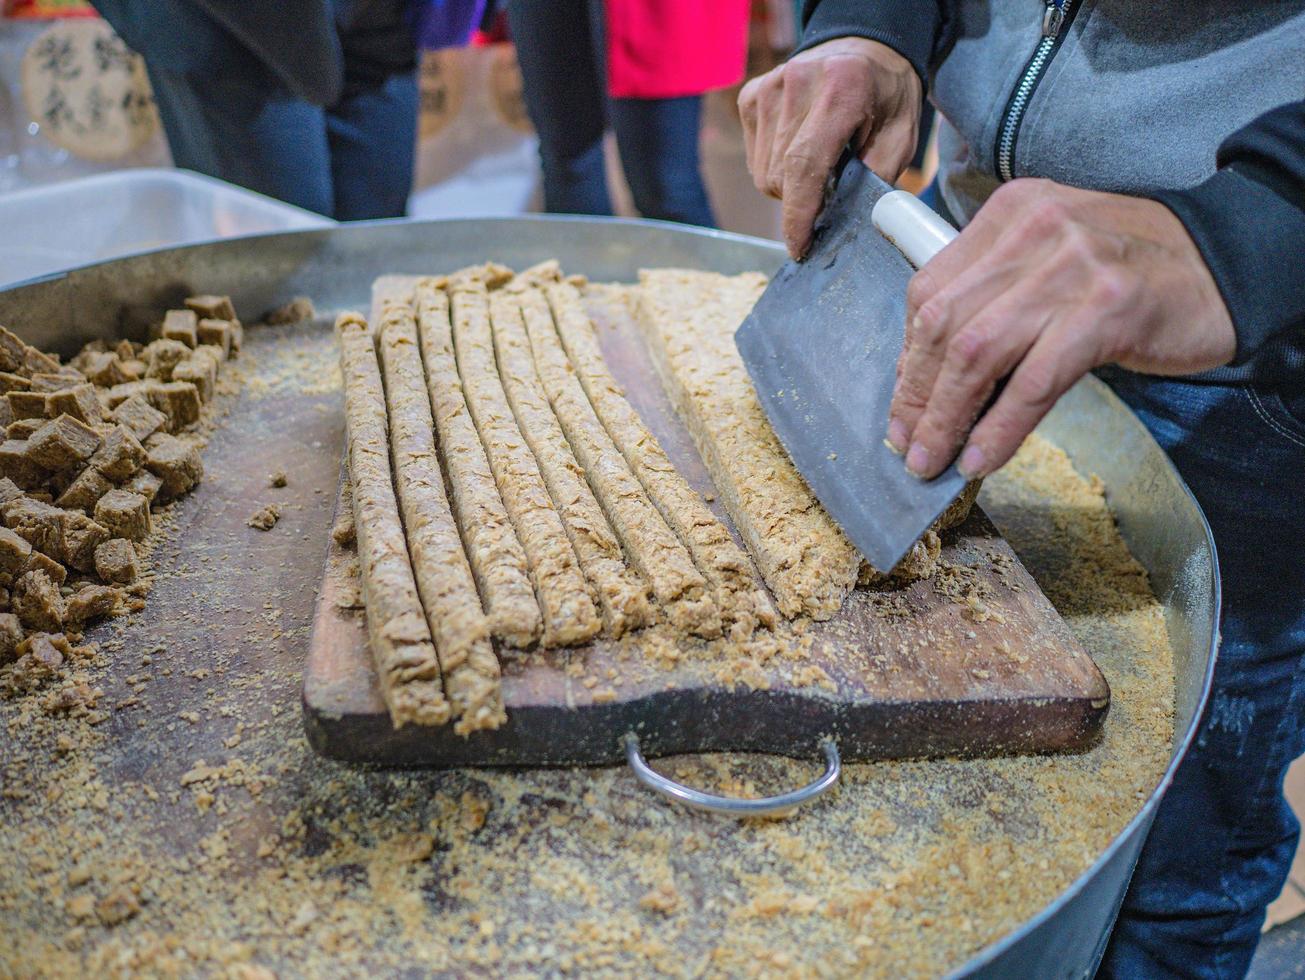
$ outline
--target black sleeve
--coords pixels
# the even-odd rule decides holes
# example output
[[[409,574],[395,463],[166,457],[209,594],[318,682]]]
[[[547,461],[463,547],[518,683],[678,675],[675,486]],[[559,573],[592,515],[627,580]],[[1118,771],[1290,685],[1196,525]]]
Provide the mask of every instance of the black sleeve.
[[[942,19],[938,0],[803,0],[802,14],[803,32],[797,50],[801,51],[835,38],[853,36],[878,41],[894,49],[910,62],[923,81],[927,80],[930,58]]]
[[[1155,193],[1151,196],[1171,209],[1184,224],[1202,254],[1229,309],[1237,336],[1237,350],[1233,365],[1246,363],[1265,344],[1288,333],[1305,333],[1305,263],[1300,260],[1305,243],[1305,105],[1304,101],[1284,105],[1265,113],[1224,141],[1218,150],[1216,175],[1190,189]]]

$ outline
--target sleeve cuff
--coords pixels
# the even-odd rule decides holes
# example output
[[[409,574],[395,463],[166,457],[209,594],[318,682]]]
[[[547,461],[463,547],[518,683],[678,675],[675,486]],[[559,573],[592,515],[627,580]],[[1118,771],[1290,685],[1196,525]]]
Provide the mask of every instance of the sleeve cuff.
[[[939,11],[936,3],[919,0],[908,2],[890,2],[886,0],[806,0],[803,9],[803,32],[795,53],[803,51],[822,43],[842,37],[860,37],[882,43],[892,48],[909,61],[927,88],[929,64],[939,23]]]
[[[1229,310],[1236,331],[1237,349],[1232,365],[1246,364],[1264,345],[1290,331],[1305,330],[1305,269],[1294,258],[1305,235],[1305,212],[1270,187],[1238,171],[1236,164],[1222,169],[1203,183],[1184,190],[1156,192],[1151,196],[1169,209],[1182,221],[1205,260]]]

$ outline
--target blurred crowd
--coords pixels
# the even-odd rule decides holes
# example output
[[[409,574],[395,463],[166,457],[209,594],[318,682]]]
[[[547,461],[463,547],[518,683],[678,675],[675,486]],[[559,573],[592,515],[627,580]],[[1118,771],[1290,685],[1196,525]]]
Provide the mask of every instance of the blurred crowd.
[[[525,111],[538,137],[544,209],[555,212],[602,215],[614,212],[606,174],[604,138],[611,131],[634,206],[642,216],[711,226],[716,223],[702,175],[698,138],[704,92],[740,84],[745,74],[754,0],[456,0],[280,0],[276,4],[228,0],[90,0],[128,46],[142,56],[174,164],[205,173],[339,220],[403,216],[413,184],[419,105],[420,52],[510,38],[515,47]],[[792,0],[762,1],[756,11],[763,19]]]

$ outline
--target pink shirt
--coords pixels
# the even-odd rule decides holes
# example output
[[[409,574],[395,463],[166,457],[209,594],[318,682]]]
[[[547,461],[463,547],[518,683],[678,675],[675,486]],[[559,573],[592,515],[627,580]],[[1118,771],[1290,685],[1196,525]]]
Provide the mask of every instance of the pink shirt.
[[[733,85],[742,79],[746,62],[750,0],[605,0],[608,95],[619,98],[666,98],[700,94],[709,90]]]

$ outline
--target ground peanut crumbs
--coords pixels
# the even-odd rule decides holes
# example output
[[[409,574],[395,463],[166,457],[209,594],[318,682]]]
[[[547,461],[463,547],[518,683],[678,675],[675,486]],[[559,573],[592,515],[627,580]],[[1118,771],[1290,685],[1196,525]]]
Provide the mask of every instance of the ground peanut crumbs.
[[[324,554],[340,458],[339,394],[319,369],[334,362],[328,325],[252,329],[245,339],[249,383],[204,454],[212,473],[236,473],[241,457],[285,460],[295,502],[262,552],[244,547],[247,507],[222,515],[218,488],[204,482],[159,525],[148,608],[91,633],[100,651],[73,674],[98,708],[69,712],[44,706],[49,689],[0,703],[0,974],[117,976],[202,975],[243,978],[406,973],[644,975],[937,975],[953,968],[1039,910],[1080,873],[1141,806],[1168,761],[1173,706],[1172,664],[1159,605],[1114,530],[1100,487],[1074,473],[1062,453],[1037,438],[984,489],[984,504],[1108,678],[1114,697],[1101,744],[1083,755],[846,766],[840,789],[784,820],[733,822],[675,808],[642,790],[625,770],[397,772],[352,770],[313,756],[302,734],[298,691],[314,596],[302,583]],[[662,770],[700,785],[756,794],[809,781],[817,765],[776,758],[719,755],[661,760]],[[266,469],[248,473],[248,493],[266,485]]]

